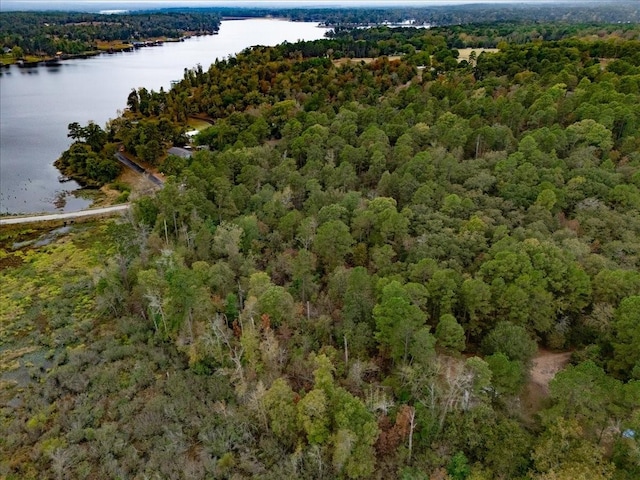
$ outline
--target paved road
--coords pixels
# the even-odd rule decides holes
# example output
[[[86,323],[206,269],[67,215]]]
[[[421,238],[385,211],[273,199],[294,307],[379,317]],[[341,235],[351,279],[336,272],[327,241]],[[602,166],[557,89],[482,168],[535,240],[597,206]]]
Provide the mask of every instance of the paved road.
[[[42,221],[63,220],[92,216],[107,215],[127,210],[130,204],[121,204],[113,206],[91,209],[75,212],[48,214],[27,215],[18,217],[12,217],[0,218],[0,225],[5,225],[40,222]],[[161,187],[164,182],[159,178],[152,174],[136,163],[132,161],[120,152],[116,152],[115,156],[121,163],[139,173],[144,175],[157,186]]]
[[[132,161],[120,152],[116,152],[115,156],[121,163],[135,171],[142,174],[146,175],[155,185],[159,186],[163,186],[163,181],[151,173],[146,170],[138,164]]]
[[[81,211],[61,213],[33,215],[29,216],[0,218],[0,225],[5,225],[40,222],[42,221],[63,220],[92,216],[107,215],[114,214],[128,210],[130,206],[129,204],[122,204],[113,206],[91,209]]]

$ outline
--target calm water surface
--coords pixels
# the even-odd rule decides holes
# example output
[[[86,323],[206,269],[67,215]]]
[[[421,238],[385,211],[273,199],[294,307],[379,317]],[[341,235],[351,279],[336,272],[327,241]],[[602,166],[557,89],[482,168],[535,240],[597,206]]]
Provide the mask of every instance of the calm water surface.
[[[74,182],[60,183],[60,173],[52,164],[71,143],[67,136],[67,124],[76,121],[82,124],[92,121],[103,127],[108,120],[116,117],[126,105],[126,98],[133,88],[145,87],[150,90],[169,89],[172,80],[181,80],[185,68],[191,68],[200,63],[205,69],[217,59],[223,59],[253,45],[275,45],[284,41],[311,40],[322,38],[326,30],[317,27],[315,23],[297,23],[274,20],[254,19],[222,22],[219,35],[193,38],[180,43],[167,43],[162,46],[145,48],[132,52],[100,56],[89,59],[68,60],[55,67],[17,68],[3,69],[0,75],[0,213],[12,213],[70,211],[86,208],[91,202],[73,194],[80,187]]]

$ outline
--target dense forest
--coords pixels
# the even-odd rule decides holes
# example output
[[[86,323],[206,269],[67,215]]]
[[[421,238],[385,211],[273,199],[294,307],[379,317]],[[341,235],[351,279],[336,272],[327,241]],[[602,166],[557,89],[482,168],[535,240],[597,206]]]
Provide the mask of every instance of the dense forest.
[[[419,29],[340,30],[327,40],[253,48],[207,67],[186,68],[182,80],[169,91],[131,90],[126,113],[105,126],[70,124],[74,144],[65,156],[82,168],[98,164],[119,148],[165,172],[168,181],[155,195],[136,198],[126,219],[78,228],[65,240],[40,249],[0,250],[3,342],[13,349],[2,357],[4,390],[0,412],[0,473],[8,478],[378,478],[423,479],[632,480],[640,477],[640,30],[637,26],[540,24],[519,22]],[[542,353],[566,353],[568,363],[541,392],[532,387],[531,368]],[[193,139],[198,147],[188,159],[165,154],[169,145],[184,145],[187,120],[195,116],[212,122]],[[462,60],[460,48],[477,48]]]

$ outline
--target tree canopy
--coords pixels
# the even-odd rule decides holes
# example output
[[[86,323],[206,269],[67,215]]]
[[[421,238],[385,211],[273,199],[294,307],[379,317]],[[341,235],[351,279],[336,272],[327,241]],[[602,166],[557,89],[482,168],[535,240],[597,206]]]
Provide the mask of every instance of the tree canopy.
[[[2,424],[11,434],[0,446],[7,459],[1,468],[25,479],[39,470],[95,478],[159,474],[171,478],[500,478],[529,479],[592,478],[630,480],[638,476],[640,258],[640,61],[637,26],[536,24],[508,25],[496,23],[426,29],[381,27],[338,31],[331,39],[253,48],[204,68],[188,69],[171,91],[132,90],[125,113],[106,127],[69,125],[74,144],[63,157],[86,169],[113,144],[167,172],[164,189],[134,201],[131,216],[99,237],[114,248],[98,270],[65,288],[91,291],[91,310],[61,298],[45,310],[60,322],[49,344],[55,361],[50,373],[33,373],[39,380],[25,405],[2,410]],[[536,396],[529,374],[540,349],[573,352],[569,364]],[[169,146],[181,144],[190,115],[212,122],[195,137],[193,155],[179,161],[164,154]],[[8,311],[37,319],[41,298],[7,295]],[[457,48],[498,38],[497,49],[461,59]],[[70,333],[67,317],[85,321],[75,328],[95,341],[84,344]],[[5,275],[27,275],[13,266]],[[41,257],[28,268],[43,269]]]

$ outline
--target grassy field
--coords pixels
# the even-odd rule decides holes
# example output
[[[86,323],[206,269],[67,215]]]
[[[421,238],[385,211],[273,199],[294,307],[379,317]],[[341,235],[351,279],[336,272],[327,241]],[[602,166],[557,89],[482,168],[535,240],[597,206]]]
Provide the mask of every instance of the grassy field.
[[[188,119],[187,124],[189,129],[198,130],[200,131],[205,129],[211,126],[211,123],[201,119],[191,117],[191,118]]]
[[[9,65],[17,63],[17,59],[10,53],[0,55],[0,65]],[[37,56],[33,55],[26,55],[22,60],[27,63],[39,62],[46,60],[46,57]]]
[[[366,65],[372,62],[376,59],[368,56],[364,58],[342,58],[334,60],[333,62],[336,66],[340,66],[351,62],[354,63],[364,62]],[[391,61],[398,60],[403,57],[396,55],[392,55],[387,57]]]
[[[465,48],[461,49],[458,49],[459,54],[458,61],[462,61],[464,60],[469,61],[471,53],[474,52],[476,53],[476,59],[482,52],[494,53],[499,51],[498,49],[490,48]]]

